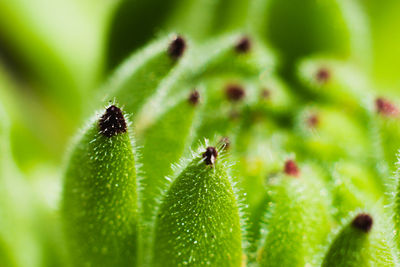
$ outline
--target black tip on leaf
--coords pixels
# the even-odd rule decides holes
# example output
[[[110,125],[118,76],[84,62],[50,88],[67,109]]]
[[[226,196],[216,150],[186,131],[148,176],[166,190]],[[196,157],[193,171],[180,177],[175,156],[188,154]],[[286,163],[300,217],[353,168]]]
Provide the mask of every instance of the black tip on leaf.
[[[115,106],[116,105],[111,105],[102,116],[99,121],[99,125],[100,131],[101,134],[107,137],[111,137],[116,135],[122,133],[126,132],[127,128],[126,122],[123,115],[122,110]]]
[[[197,105],[199,103],[200,99],[200,95],[198,91],[196,90],[195,90],[191,92],[188,99],[189,103],[193,105]]]
[[[321,68],[317,71],[316,76],[316,78],[317,82],[321,83],[325,83],[330,79],[331,75],[330,71],[326,68]]]
[[[229,100],[235,102],[242,100],[245,96],[245,91],[243,87],[239,85],[235,84],[231,84],[227,86],[225,92],[228,99]]]
[[[308,127],[312,128],[316,128],[318,125],[320,121],[319,118],[320,117],[316,114],[312,114],[307,118],[306,122],[308,126]]]
[[[239,53],[244,53],[248,52],[251,48],[251,42],[249,38],[247,37],[242,37],[237,43],[235,46],[235,50]]]
[[[285,163],[284,168],[284,172],[285,174],[290,176],[297,177],[300,175],[300,171],[295,161],[293,160],[287,160]]]
[[[393,103],[386,99],[382,98],[377,98],[375,101],[375,103],[376,109],[378,113],[388,117],[392,116],[396,116],[399,115],[399,110]]]
[[[186,43],[182,36],[176,36],[170,44],[168,48],[168,53],[171,58],[175,60],[181,58],[186,48]]]
[[[215,164],[216,159],[218,155],[218,153],[215,147],[207,147],[205,152],[202,155],[203,159],[206,164],[207,165],[211,165],[211,166]]]
[[[367,233],[371,230],[373,223],[373,219],[370,215],[365,213],[360,213],[362,214],[359,214],[354,218],[352,222],[352,226],[358,229],[363,231],[363,232]]]

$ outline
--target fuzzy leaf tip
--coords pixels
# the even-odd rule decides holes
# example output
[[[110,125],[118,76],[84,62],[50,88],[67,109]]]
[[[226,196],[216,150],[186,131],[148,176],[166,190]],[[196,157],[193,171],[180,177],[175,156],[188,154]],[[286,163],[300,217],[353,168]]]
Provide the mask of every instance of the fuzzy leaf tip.
[[[378,113],[388,117],[392,116],[396,116],[399,114],[399,110],[393,103],[386,99],[380,97],[375,100],[375,104],[377,112]]]
[[[317,81],[318,82],[322,84],[327,82],[331,78],[331,74],[329,70],[329,69],[322,67],[321,68],[317,70],[316,77],[315,77]]]
[[[168,48],[168,53],[171,58],[176,60],[180,58],[183,55],[186,48],[186,42],[184,38],[180,36],[176,36],[170,44]]]
[[[300,175],[300,171],[298,167],[296,162],[293,160],[288,160],[285,162],[284,169],[284,173],[290,176],[297,177]]]
[[[245,36],[239,40],[235,46],[235,48],[236,52],[240,53],[244,53],[248,52],[251,48],[251,42],[249,38]]]
[[[360,213],[362,214],[359,214],[354,218],[352,222],[352,226],[367,233],[370,231],[373,225],[373,219],[370,215],[365,213]]]
[[[320,122],[320,118],[319,118],[318,114],[314,114],[316,113],[312,114],[306,119],[306,123],[309,128],[316,128]]]
[[[235,84],[229,84],[228,86],[227,84],[225,91],[227,99],[233,102],[237,102],[241,100],[245,97],[245,91],[243,87],[239,85]]]
[[[218,153],[215,147],[207,147],[205,152],[202,155],[203,159],[207,166],[208,165],[212,166],[214,165],[218,155]]]
[[[120,108],[119,108],[114,105],[112,105],[106,109],[106,111],[101,117],[99,121],[99,125],[100,133],[105,136],[107,137],[111,137],[121,133],[125,133],[127,131],[127,127],[125,119],[122,112]]]
[[[197,90],[193,90],[190,94],[188,99],[189,103],[193,105],[197,105],[200,101],[200,95],[198,91]]]

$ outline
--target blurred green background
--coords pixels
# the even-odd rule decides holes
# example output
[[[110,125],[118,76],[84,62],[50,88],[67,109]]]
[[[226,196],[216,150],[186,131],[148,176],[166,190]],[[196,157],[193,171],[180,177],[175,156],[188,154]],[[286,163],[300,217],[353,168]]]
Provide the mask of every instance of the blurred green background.
[[[400,79],[397,71],[400,66],[400,33],[397,29],[400,25],[400,5],[399,1],[353,0],[346,1],[334,0],[286,0],[282,1],[264,0],[243,1],[239,0],[228,1],[192,0],[141,1],[137,0],[120,1],[114,0],[93,1],[39,0],[15,0],[0,2],[0,57],[1,99],[12,119],[12,150],[18,164],[23,170],[30,171],[40,161],[59,163],[68,140],[82,122],[82,118],[92,111],[87,104],[112,70],[126,57],[158,35],[172,31],[187,35],[196,40],[203,41],[222,33],[237,30],[258,34],[280,59],[279,64],[280,71],[285,78],[293,78],[293,67],[299,59],[320,53],[354,62],[368,74],[380,92],[396,92],[400,85]]]

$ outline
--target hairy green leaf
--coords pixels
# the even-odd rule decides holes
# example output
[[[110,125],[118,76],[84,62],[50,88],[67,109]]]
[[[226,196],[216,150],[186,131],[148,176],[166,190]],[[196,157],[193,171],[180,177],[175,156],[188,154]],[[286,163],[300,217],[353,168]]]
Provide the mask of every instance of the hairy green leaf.
[[[383,224],[374,220],[372,216],[366,213],[358,213],[351,221],[346,223],[337,235],[330,246],[323,260],[322,267],[339,266],[396,266],[396,262],[391,245],[391,241],[385,236]]]
[[[238,203],[227,173],[227,166],[223,159],[218,159],[216,149],[208,146],[203,154],[199,153],[175,179],[165,196],[157,216],[156,223],[153,256],[153,266],[182,266],[186,265],[195,266],[241,266],[242,256],[242,239]]]
[[[73,265],[78,266],[135,266],[136,262],[138,242],[137,232],[138,216],[137,190],[134,151],[132,141],[129,135],[125,119],[120,109],[112,104],[101,117],[96,119],[85,132],[74,148],[65,175],[62,208],[65,232]]]
[[[156,92],[160,83],[171,71],[176,65],[184,54],[186,49],[186,40],[179,36],[173,35],[162,39],[153,43],[140,52],[135,54],[130,58],[118,69],[105,88],[107,96],[104,100],[114,100],[114,98],[130,113],[135,115],[148,99],[151,96]]]
[[[264,267],[271,266],[304,266],[312,263],[316,254],[318,253],[319,245],[325,241],[330,229],[330,218],[326,201],[323,195],[327,195],[326,194],[318,181],[319,177],[309,168],[305,168],[299,169],[294,161],[288,160],[285,164],[284,168],[285,174],[270,180],[270,184],[269,189],[271,193],[271,201],[269,205],[266,217],[266,236],[262,245],[259,258],[260,266]]]
[[[166,176],[170,174],[172,170],[171,165],[178,162],[184,151],[188,146],[195,122],[193,121],[199,108],[200,96],[199,92],[194,90],[186,96],[186,95],[173,106],[158,118],[158,120],[144,132],[142,156],[141,163],[142,161],[144,174],[142,195],[143,197],[143,211],[147,217],[152,214],[155,209],[155,200],[159,195],[161,189],[165,189],[166,180]]]

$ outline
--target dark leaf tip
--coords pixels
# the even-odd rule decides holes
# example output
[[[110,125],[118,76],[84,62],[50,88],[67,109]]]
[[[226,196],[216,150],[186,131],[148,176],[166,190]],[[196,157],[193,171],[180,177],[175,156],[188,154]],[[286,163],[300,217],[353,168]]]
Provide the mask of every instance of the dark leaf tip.
[[[326,68],[321,68],[317,71],[316,76],[316,78],[317,82],[321,83],[325,83],[330,79],[331,75],[330,71]]]
[[[229,84],[226,88],[225,92],[228,99],[229,100],[235,102],[242,100],[245,96],[245,91],[243,87],[239,85],[235,84]]]
[[[370,215],[365,213],[360,213],[362,214],[359,214],[354,218],[352,222],[352,226],[367,233],[371,230],[373,223],[373,219]]]
[[[106,110],[106,111],[101,117],[99,121],[99,125],[100,131],[101,134],[107,137],[111,137],[121,133],[123,133],[127,131],[127,126],[122,112],[120,108],[119,108],[114,105],[110,105]]]
[[[316,114],[311,114],[306,120],[306,122],[308,126],[308,127],[312,128],[316,128],[320,122],[319,116]]]
[[[399,115],[399,110],[393,103],[386,99],[382,98],[378,98],[375,100],[375,104],[377,112],[385,116],[395,116]]]
[[[207,147],[205,152],[202,155],[203,159],[207,166],[208,165],[213,166],[215,163],[216,159],[218,155],[218,153],[215,147]]]
[[[293,160],[287,160],[285,163],[284,168],[284,172],[285,174],[290,176],[297,177],[300,175],[300,171],[298,167],[296,162]]]
[[[193,90],[190,94],[188,99],[189,103],[193,105],[197,105],[200,101],[200,95],[198,91],[197,90]]]
[[[244,53],[248,52],[251,48],[251,42],[249,38],[247,37],[242,37],[237,43],[235,46],[235,50],[239,53]]]
[[[172,41],[169,46],[168,49],[168,53],[171,58],[175,60],[181,58],[186,48],[186,42],[184,38],[180,36],[176,36]]]

